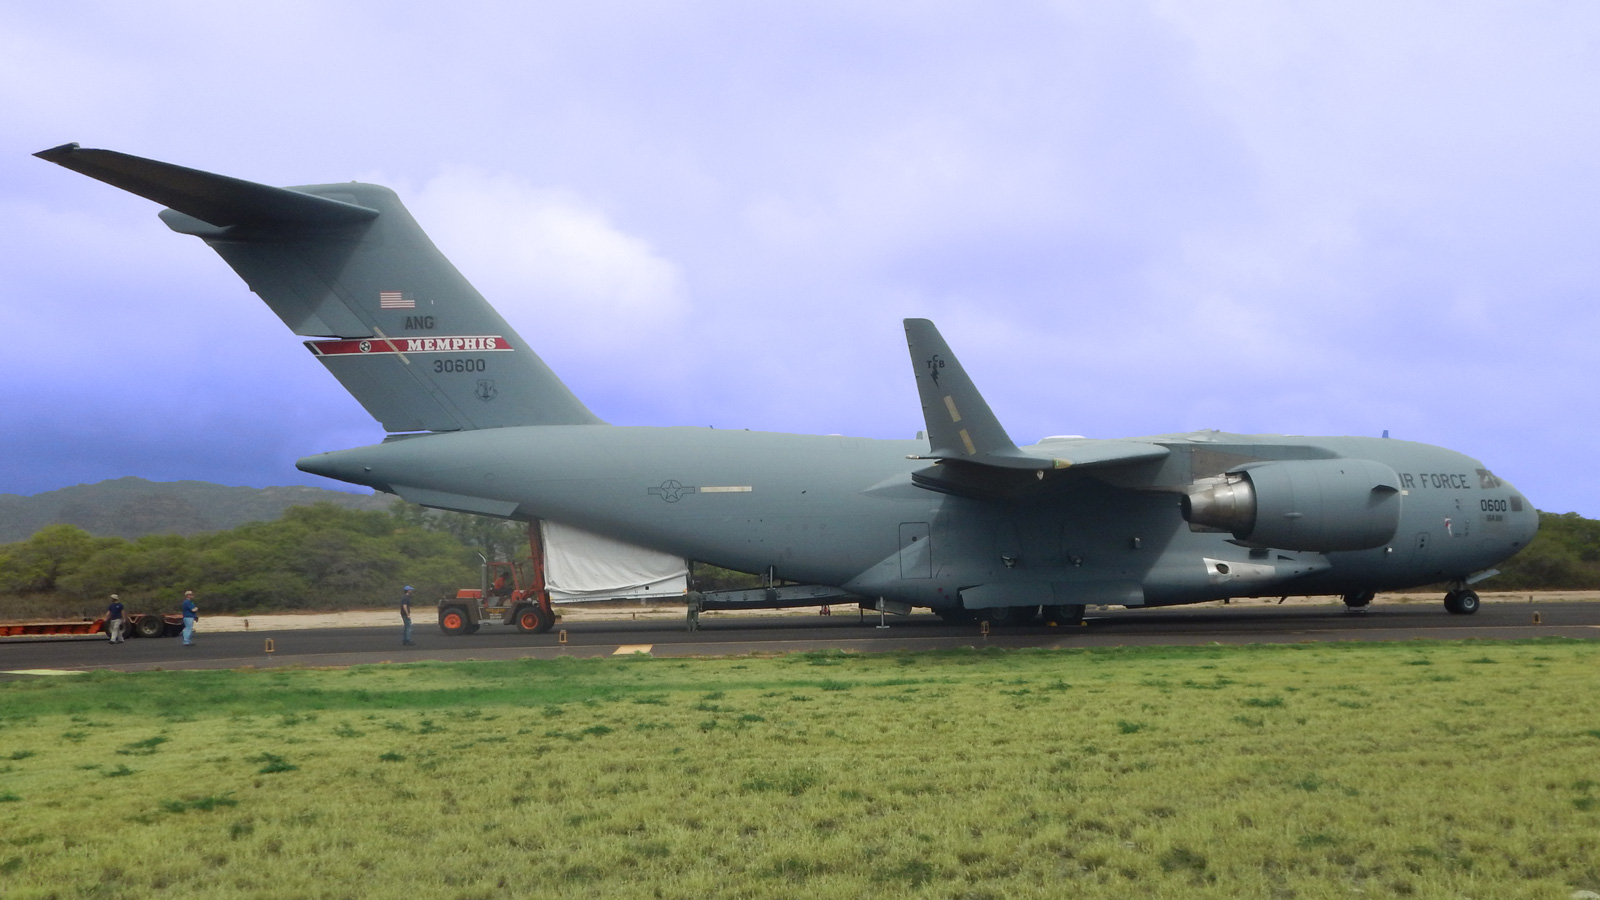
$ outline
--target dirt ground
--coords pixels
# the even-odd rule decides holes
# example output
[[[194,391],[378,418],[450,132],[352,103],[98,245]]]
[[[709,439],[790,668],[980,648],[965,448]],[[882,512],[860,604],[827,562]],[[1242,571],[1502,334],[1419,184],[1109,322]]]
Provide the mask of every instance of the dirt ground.
[[[203,616],[201,628],[209,632],[238,632],[254,630],[291,630],[348,627],[396,627],[399,615],[392,609],[319,613],[269,614],[250,616]],[[601,620],[623,620],[682,621],[685,615],[682,605],[607,607],[589,606],[561,606],[556,608],[562,624]],[[1547,591],[1543,592],[1479,592],[1483,603],[1545,603],[1600,599],[1600,591]],[[819,615],[815,609],[708,611],[701,614],[702,618],[796,615]],[[1374,605],[1399,604],[1438,604],[1442,602],[1441,594],[1379,594]],[[1283,604],[1295,606],[1342,605],[1338,597],[1321,596],[1317,597],[1289,597]],[[1231,606],[1269,606],[1279,604],[1276,598],[1231,600]],[[420,625],[434,621],[434,609],[418,606],[413,613],[413,621]],[[856,614],[855,604],[843,604],[832,607],[833,614]],[[1219,601],[1207,605],[1221,606]]]

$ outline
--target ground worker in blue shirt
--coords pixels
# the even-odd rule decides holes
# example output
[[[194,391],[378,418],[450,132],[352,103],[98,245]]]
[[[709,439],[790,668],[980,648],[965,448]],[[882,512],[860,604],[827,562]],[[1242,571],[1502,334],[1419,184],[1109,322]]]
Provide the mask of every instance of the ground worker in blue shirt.
[[[125,607],[120,601],[117,594],[111,594],[106,624],[107,631],[110,637],[110,643],[125,642],[124,631],[126,620],[124,613]]]
[[[181,608],[183,623],[182,637],[184,646],[192,646],[194,629],[198,619],[198,607],[194,601],[194,591],[185,591]]]

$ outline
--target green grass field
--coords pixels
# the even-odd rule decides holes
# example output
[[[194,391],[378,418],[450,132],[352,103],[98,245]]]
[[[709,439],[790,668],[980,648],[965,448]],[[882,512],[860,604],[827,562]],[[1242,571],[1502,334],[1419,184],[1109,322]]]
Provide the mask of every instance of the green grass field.
[[[0,897],[795,897],[1376,897],[1565,898],[1578,889],[1600,890],[1600,644],[1550,641],[826,655],[704,660],[607,659],[359,667],[354,669],[102,674],[0,684]]]

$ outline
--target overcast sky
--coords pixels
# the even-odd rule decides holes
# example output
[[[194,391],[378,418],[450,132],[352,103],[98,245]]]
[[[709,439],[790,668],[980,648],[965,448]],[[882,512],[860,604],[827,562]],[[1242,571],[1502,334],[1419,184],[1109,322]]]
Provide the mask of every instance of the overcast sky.
[[[166,229],[153,204],[29,156],[69,140],[281,186],[363,179],[394,187],[438,244],[598,415],[615,424],[696,425],[902,438],[923,428],[900,319],[933,318],[1018,443],[1060,433],[1113,437],[1191,430],[1392,436],[1448,446],[1480,458],[1545,509],[1600,516],[1600,249],[1600,6],[1592,3],[796,3],[146,2],[0,4],[0,386],[0,493],[32,493],[124,475],[250,485],[331,484],[293,469],[296,457],[381,440],[382,431],[208,247]]]

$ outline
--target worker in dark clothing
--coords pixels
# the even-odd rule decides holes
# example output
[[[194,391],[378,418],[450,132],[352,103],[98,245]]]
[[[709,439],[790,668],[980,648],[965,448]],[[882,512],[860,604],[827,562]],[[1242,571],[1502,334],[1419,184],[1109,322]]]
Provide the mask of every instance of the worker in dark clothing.
[[[124,631],[126,623],[125,609],[117,594],[111,594],[106,625],[110,639],[110,643],[120,643],[125,641]]]
[[[191,646],[193,642],[193,633],[198,620],[198,607],[194,600],[194,591],[185,591],[181,609],[183,625],[182,637],[184,646]]]
[[[403,622],[403,646],[413,645],[411,612],[410,603],[413,591],[412,586],[406,585],[404,589],[400,610]]]

